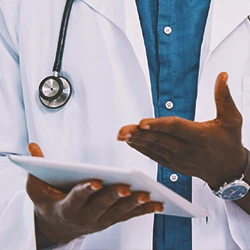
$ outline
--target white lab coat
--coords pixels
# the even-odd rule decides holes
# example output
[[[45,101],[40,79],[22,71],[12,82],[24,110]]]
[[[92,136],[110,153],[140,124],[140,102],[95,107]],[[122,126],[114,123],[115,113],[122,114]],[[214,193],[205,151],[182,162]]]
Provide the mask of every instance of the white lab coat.
[[[122,168],[133,167],[156,179],[156,163],[143,156],[130,148],[124,143],[116,142],[116,136],[119,128],[127,124],[136,123],[145,117],[154,117],[150,84],[145,49],[136,7],[134,0],[76,0],[73,6],[66,43],[62,69],[62,74],[70,80],[74,89],[72,97],[65,107],[59,110],[47,110],[39,101],[37,91],[39,82],[46,76],[50,75],[55,53],[61,19],[65,1],[59,0],[0,0],[0,111],[1,115],[0,130],[0,150],[26,154],[28,141],[39,143],[47,158],[115,166]],[[217,74],[223,70],[229,73],[229,85],[233,97],[244,118],[243,133],[243,143],[250,150],[250,23],[247,17],[250,13],[250,0],[212,0],[202,46],[202,50],[196,116],[197,122],[215,118],[216,113],[213,95],[214,84]],[[250,217],[231,201],[227,203],[214,196],[203,181],[193,177],[193,203],[207,209],[209,216],[208,224],[204,219],[193,219],[193,249],[199,250],[226,249],[250,249]],[[25,192],[25,173],[13,166],[7,159],[0,158],[0,249],[10,250],[25,249],[35,249],[33,207]],[[152,248],[152,237],[153,215],[146,215],[114,226],[101,232],[88,236],[84,239],[77,239],[57,249],[79,249],[148,250]]]

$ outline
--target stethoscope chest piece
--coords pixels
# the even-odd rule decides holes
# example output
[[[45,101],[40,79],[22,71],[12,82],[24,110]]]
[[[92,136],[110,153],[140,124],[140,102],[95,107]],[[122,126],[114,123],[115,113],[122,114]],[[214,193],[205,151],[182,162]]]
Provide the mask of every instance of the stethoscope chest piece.
[[[42,104],[48,108],[53,109],[59,108],[63,106],[67,103],[70,98],[72,92],[72,88],[71,85],[67,79],[63,77],[59,76],[51,76],[44,78],[41,82],[39,86],[39,98]]]

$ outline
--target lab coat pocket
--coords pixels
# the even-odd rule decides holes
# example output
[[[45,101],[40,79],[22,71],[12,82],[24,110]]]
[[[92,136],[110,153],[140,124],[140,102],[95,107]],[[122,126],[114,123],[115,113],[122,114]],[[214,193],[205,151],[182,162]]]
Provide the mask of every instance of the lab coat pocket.
[[[243,118],[242,137],[243,145],[250,150],[250,76],[244,76],[242,82],[242,114]]]

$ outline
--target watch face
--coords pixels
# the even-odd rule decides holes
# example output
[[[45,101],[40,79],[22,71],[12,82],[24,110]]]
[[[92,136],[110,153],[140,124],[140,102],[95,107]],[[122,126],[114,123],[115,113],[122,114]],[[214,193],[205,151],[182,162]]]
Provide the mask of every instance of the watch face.
[[[227,186],[222,190],[221,197],[225,200],[229,200],[234,201],[232,200],[237,200],[243,197],[247,194],[249,188],[245,185],[241,185],[237,184],[239,185],[233,185]]]

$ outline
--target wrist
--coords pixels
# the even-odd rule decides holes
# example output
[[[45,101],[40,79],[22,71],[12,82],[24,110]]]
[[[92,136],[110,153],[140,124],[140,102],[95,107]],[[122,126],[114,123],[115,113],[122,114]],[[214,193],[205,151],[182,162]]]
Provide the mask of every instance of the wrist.
[[[40,228],[39,223],[39,219],[35,212],[34,216],[35,224],[35,225],[36,245],[38,250],[53,249],[56,247],[56,244],[55,244],[48,239],[44,234]]]
[[[250,166],[248,166],[250,157],[249,155],[249,151],[242,146],[237,151],[236,156],[234,161],[230,161],[226,164],[222,168],[217,170],[217,173],[213,173],[210,178],[204,179],[212,190],[217,190],[223,185],[226,183],[230,183],[234,181],[234,180],[238,180],[241,179],[243,174],[245,175],[246,169],[250,168]],[[249,180],[248,185],[250,182],[250,171],[248,171],[246,179]],[[225,157],[227,157],[226,154]]]
[[[35,213],[35,219],[37,243],[37,249],[46,250],[50,248],[49,247],[62,244],[66,244],[77,238],[81,237],[85,238],[85,234],[79,231],[79,229],[77,230],[73,227],[64,223],[60,223],[54,220],[50,217],[51,218],[46,218],[46,216],[41,216],[37,210]]]
[[[249,190],[250,186],[245,177],[248,177],[248,171],[250,167],[250,155],[249,151],[245,148],[246,160],[243,170],[243,173],[241,173],[241,177],[237,178],[237,177],[228,182],[224,182],[218,189],[212,189],[214,194],[219,197],[225,200],[234,201],[239,200],[246,196]]]
[[[245,148],[245,149],[247,156],[247,161],[245,167],[245,169],[243,173],[244,177],[244,181],[249,185],[250,185],[250,152],[249,150]]]

